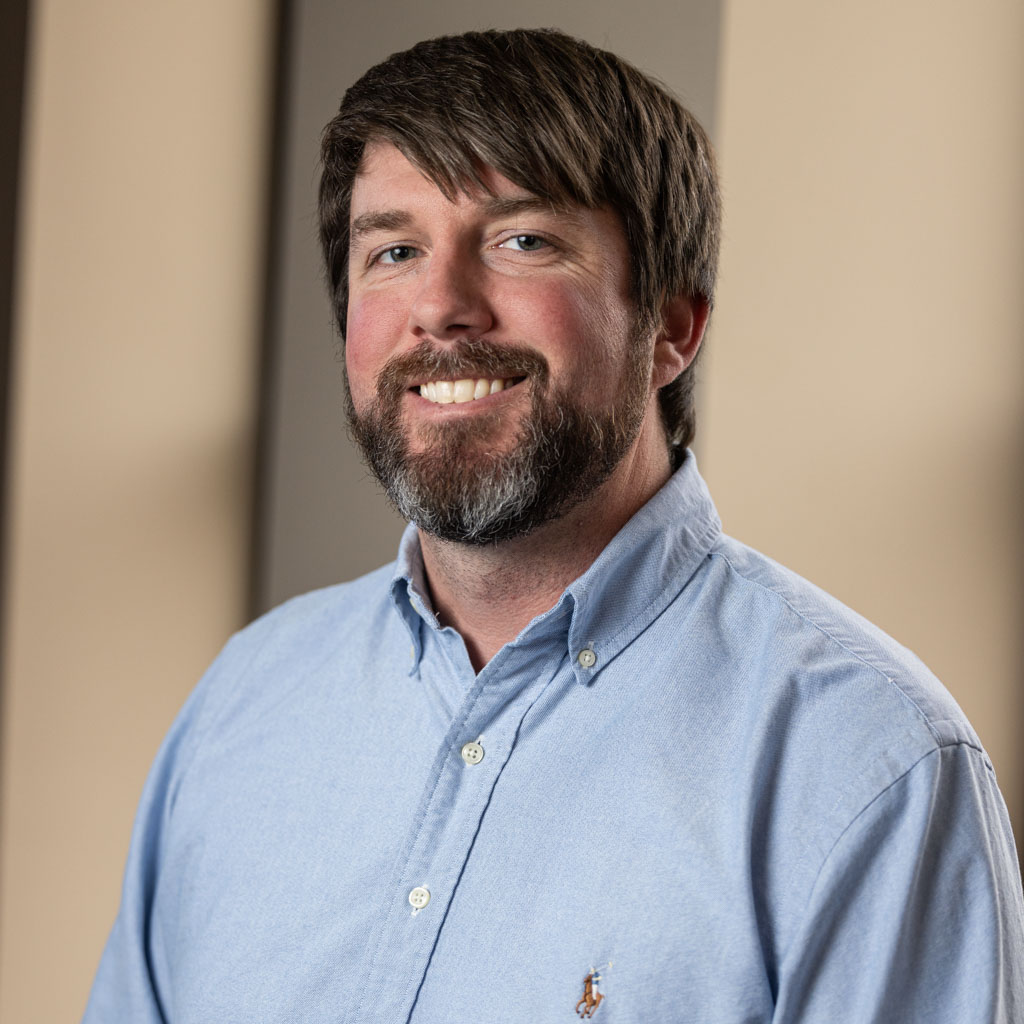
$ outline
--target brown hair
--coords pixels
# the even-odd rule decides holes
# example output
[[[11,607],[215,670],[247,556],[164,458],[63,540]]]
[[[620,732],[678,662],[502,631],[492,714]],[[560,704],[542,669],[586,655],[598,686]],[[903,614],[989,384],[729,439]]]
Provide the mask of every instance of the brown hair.
[[[351,192],[366,144],[373,139],[392,143],[450,199],[466,188],[481,187],[480,167],[487,164],[521,187],[557,205],[609,206],[622,217],[630,253],[632,286],[641,326],[655,327],[664,298],[682,295],[712,302],[717,268],[721,200],[711,146],[700,124],[665,89],[624,60],[554,29],[470,32],[425,41],[374,66],[346,92],[339,112],[324,130],[319,198],[320,236],[335,316],[344,336],[348,293],[347,267]],[[670,446],[690,444],[694,433],[693,365],[660,392],[661,411]]]

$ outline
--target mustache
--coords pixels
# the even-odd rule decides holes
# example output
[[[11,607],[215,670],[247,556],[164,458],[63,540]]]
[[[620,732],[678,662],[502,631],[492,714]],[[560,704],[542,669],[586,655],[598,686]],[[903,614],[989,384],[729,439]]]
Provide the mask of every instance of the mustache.
[[[378,399],[383,403],[397,401],[409,386],[431,380],[455,380],[467,378],[487,378],[492,379],[528,376],[535,379],[540,387],[546,386],[549,375],[548,361],[539,352],[526,346],[513,343],[498,345],[482,339],[460,339],[441,348],[424,341],[411,351],[390,360],[380,373],[377,384]]]

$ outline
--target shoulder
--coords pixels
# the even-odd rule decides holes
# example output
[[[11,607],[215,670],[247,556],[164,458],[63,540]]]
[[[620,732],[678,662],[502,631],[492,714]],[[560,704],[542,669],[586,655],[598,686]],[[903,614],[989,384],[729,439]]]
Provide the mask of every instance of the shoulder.
[[[725,776],[747,779],[749,816],[762,873],[777,884],[762,887],[770,918],[778,923],[777,951],[791,942],[812,892],[834,892],[829,871],[849,882],[878,856],[877,872],[891,871],[934,848],[957,849],[960,864],[971,860],[982,874],[998,875],[1007,898],[1020,903],[1009,824],[990,761],[970,723],[949,692],[915,654],[824,591],[765,556],[725,536],[712,548],[699,579],[702,628],[713,640],[720,670],[715,680],[729,712],[717,720],[731,722]]]
[[[715,649],[714,685],[724,696],[716,696],[730,727],[728,766],[748,780],[755,820],[763,836],[785,830],[786,865],[775,865],[799,892],[806,893],[826,857],[842,835],[886,792],[925,794],[928,787],[908,788],[909,779],[929,775],[929,765],[944,764],[990,785],[992,767],[971,724],[948,691],[915,654],[830,595],[765,556],[725,536],[712,548],[702,574],[699,618]],[[950,784],[951,772],[942,775],[942,785]],[[967,756],[944,756],[959,750]]]
[[[203,745],[210,736],[223,736],[248,727],[263,716],[280,712],[283,707],[303,705],[329,686],[342,689],[359,674],[360,667],[374,662],[374,650],[388,630],[402,629],[393,611],[389,592],[395,566],[389,564],[356,580],[323,588],[293,598],[266,613],[232,636],[198,683],[179,716],[174,728],[188,738],[180,754]],[[406,652],[409,643],[406,639],[400,648]]]
[[[326,587],[291,598],[253,621],[231,639],[228,646],[233,658],[243,657],[260,649],[301,646],[311,654],[323,644],[336,644],[339,640],[364,631],[390,610],[390,585],[395,571],[392,563],[351,581]]]
[[[887,734],[894,728],[918,736],[920,752],[961,743],[981,750],[980,740],[954,699],[918,656],[869,621],[815,585],[762,554],[724,535],[708,556],[726,607],[734,607],[746,626],[745,643],[759,637],[775,670],[806,683],[802,695],[827,705],[833,698],[845,706],[843,712],[851,728],[861,726]]]

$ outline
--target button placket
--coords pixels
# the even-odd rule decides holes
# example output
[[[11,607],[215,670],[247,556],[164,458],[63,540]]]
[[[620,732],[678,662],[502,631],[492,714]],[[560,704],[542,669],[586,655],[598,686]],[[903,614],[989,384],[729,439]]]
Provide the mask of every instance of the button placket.
[[[425,797],[418,833],[402,860],[400,902],[412,908],[403,912],[394,903],[368,952],[368,971],[365,987],[346,1024],[361,1020],[364,1007],[373,1004],[384,1019],[404,1019],[423,977],[422,973],[407,986],[395,984],[394,965],[406,962],[425,972],[437,931],[441,928],[495,781],[513,746],[492,737],[515,732],[525,714],[558,673],[539,679],[522,666],[512,665],[502,673],[504,686],[495,686],[493,680],[478,681],[467,694],[443,744],[447,756],[435,762],[438,775]],[[416,889],[425,889],[427,902],[418,907],[412,901]],[[477,746],[483,766],[472,765],[463,754],[464,747],[472,760]],[[485,750],[480,727],[486,727],[492,739]],[[512,686],[519,690],[512,700],[502,695]],[[520,690],[516,680],[527,676]],[[433,884],[428,888],[422,881],[429,877]],[[467,734],[478,739],[466,741]]]

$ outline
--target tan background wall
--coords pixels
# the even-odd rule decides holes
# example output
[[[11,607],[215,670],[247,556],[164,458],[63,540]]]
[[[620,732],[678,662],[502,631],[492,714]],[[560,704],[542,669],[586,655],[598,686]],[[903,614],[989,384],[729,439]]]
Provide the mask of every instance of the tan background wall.
[[[0,884],[0,1021],[22,1024],[78,1020],[116,906],[134,806],[159,740],[201,671],[244,615],[255,364],[259,324],[268,93],[270,3],[247,0],[180,0],[172,4],[51,0],[35,4],[23,190],[11,497],[12,524],[5,636]]]
[[[916,0],[829,5],[815,0],[731,1],[724,16],[718,140],[726,198],[726,236],[718,307],[703,380],[702,461],[728,530],[830,590],[916,651],[949,686],[972,720],[991,754],[1020,836],[1024,825],[1024,764],[1018,739],[1024,715],[1024,528],[1024,6],[1016,0],[944,3]]]

